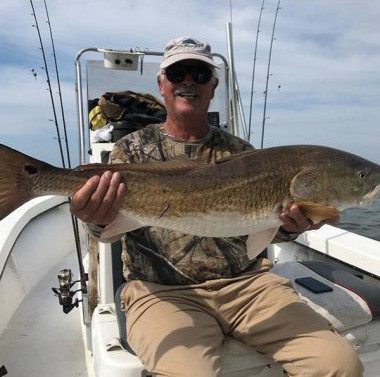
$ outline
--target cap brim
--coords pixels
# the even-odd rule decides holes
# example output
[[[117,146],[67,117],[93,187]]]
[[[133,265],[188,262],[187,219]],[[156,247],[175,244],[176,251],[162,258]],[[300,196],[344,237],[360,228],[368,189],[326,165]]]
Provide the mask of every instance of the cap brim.
[[[171,65],[177,62],[184,60],[198,60],[206,63],[216,68],[219,68],[217,64],[211,59],[202,55],[197,54],[193,53],[184,53],[180,54],[176,54],[167,58],[163,61],[161,62],[160,67],[161,68],[166,68]]]

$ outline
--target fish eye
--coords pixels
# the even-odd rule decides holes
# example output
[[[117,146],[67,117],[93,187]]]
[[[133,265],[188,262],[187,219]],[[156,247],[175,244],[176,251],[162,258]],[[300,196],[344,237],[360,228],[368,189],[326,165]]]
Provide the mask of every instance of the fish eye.
[[[358,175],[360,179],[364,179],[366,176],[365,172],[361,171],[360,172],[359,170]]]

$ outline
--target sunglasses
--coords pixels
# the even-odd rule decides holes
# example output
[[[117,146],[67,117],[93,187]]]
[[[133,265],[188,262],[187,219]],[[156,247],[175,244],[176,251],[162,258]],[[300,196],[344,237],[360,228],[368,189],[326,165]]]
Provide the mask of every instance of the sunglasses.
[[[168,80],[173,83],[179,83],[183,82],[187,74],[190,74],[194,83],[199,84],[205,84],[209,82],[212,76],[212,72],[207,65],[193,65],[189,66],[181,64],[173,64],[165,69],[165,74]]]

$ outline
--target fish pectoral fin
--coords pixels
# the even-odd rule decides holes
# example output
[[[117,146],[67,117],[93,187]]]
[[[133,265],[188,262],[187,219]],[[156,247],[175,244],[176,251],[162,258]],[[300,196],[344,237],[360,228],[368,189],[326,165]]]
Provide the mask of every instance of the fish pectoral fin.
[[[142,223],[132,216],[123,212],[119,212],[117,216],[111,223],[106,226],[100,236],[100,240],[107,240],[112,238],[118,235],[121,235],[127,232],[129,232],[144,226]]]
[[[319,203],[307,202],[296,202],[296,203],[305,217],[311,220],[315,224],[320,222],[320,221],[332,219],[337,219],[339,216],[339,211],[335,206],[318,204]]]
[[[275,227],[258,232],[250,234],[247,240],[247,252],[248,258],[252,260],[258,256],[270,243],[278,232],[279,227]]]

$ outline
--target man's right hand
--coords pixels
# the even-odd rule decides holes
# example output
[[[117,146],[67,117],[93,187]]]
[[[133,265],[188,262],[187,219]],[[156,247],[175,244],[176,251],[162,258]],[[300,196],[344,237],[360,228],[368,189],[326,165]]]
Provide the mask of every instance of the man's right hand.
[[[100,225],[107,225],[113,221],[121,207],[125,194],[126,188],[124,183],[121,183],[120,172],[113,173],[110,171],[106,171],[101,177],[95,176],[89,179],[82,188],[77,191],[73,196],[70,206],[70,212],[84,222],[93,223]]]

